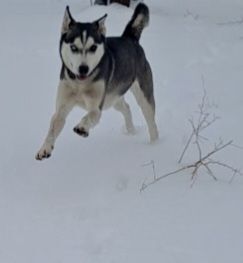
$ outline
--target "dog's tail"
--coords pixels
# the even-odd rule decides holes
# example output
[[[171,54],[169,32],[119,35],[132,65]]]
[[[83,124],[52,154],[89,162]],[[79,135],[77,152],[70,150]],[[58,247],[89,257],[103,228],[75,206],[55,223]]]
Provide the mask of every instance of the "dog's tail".
[[[143,3],[139,3],[136,7],[132,17],[128,24],[127,25],[122,35],[122,37],[128,37],[133,39],[137,41],[139,41],[142,32],[144,28],[148,25],[149,21],[149,11],[148,7],[144,4]]]

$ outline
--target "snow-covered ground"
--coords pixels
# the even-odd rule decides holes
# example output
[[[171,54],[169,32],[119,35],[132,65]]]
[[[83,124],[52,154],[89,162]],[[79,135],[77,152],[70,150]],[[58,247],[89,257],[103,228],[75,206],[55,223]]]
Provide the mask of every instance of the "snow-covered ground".
[[[95,19],[108,12],[107,31],[109,35],[120,35],[133,10],[117,5],[106,7],[89,7],[89,1],[79,0],[33,0],[12,0],[1,3],[0,18],[1,117],[0,190],[0,263],[91,263],[95,262],[106,263],[162,262],[169,263],[243,263],[243,179],[238,177],[229,185],[231,174],[227,169],[219,168],[214,170],[219,180],[216,182],[202,170],[192,189],[189,171],[169,177],[139,193],[142,183],[153,179],[152,167],[142,165],[154,160],[158,176],[178,168],[177,160],[190,133],[188,118],[195,113],[202,96],[202,75],[210,101],[218,106],[213,111],[222,118],[208,129],[205,135],[214,143],[220,136],[226,140],[233,139],[237,145],[243,145],[243,126],[242,122],[243,106],[243,25],[242,20],[243,4],[241,0],[196,1],[192,0],[146,0],[151,10],[151,24],[144,32],[141,41],[153,69],[157,107],[157,119],[161,140],[155,145],[149,145],[147,131],[141,114],[132,96],[128,95],[138,132],[135,136],[128,136],[123,133],[121,116],[113,110],[104,113],[101,121],[86,140],[79,137],[71,131],[85,112],[78,109],[71,114],[51,158],[42,162],[37,162],[34,157],[46,133],[53,110],[60,66],[58,51],[59,33],[65,5],[69,4],[75,17],[83,21]],[[218,154],[216,158],[243,169],[243,152],[239,149],[230,147]],[[196,152],[189,151],[184,161],[194,160]]]

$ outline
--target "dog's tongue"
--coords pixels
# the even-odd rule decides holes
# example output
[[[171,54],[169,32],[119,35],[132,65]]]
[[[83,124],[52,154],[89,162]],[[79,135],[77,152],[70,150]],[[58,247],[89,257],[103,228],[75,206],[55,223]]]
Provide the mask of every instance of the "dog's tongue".
[[[84,80],[88,77],[85,75],[80,75],[76,77],[80,80]]]

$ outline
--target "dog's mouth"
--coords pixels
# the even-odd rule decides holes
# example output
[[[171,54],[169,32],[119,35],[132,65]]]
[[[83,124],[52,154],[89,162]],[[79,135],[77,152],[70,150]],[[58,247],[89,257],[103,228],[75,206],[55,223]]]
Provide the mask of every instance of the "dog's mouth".
[[[76,75],[77,79],[80,79],[78,80],[83,81],[87,79],[88,77],[88,75],[84,74],[80,74],[82,75]]]

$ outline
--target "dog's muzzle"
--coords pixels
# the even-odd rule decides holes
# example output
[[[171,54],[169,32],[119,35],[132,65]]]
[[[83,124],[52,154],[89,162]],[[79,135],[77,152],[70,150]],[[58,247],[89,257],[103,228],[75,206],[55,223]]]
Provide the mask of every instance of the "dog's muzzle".
[[[78,77],[77,75],[78,79],[83,80],[87,78],[88,77],[89,67],[86,65],[81,65],[79,68],[79,73]]]

